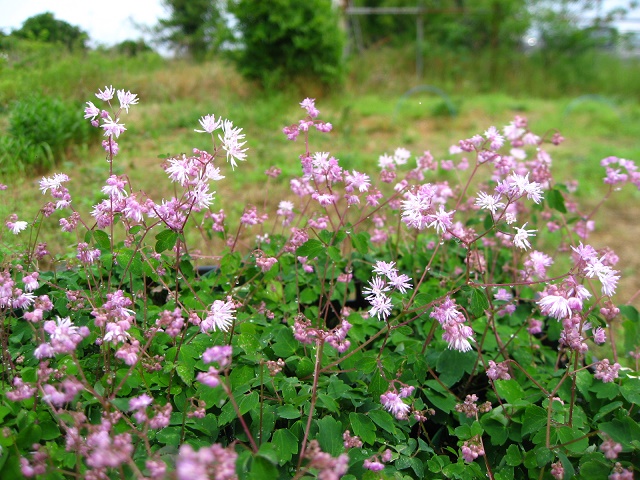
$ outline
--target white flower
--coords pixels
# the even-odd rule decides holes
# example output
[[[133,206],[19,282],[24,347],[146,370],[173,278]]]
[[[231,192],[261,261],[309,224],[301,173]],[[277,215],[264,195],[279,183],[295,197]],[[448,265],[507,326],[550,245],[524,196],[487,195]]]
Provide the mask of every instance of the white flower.
[[[216,130],[222,126],[222,118],[215,119],[215,116],[210,114],[202,117],[199,121],[204,130],[199,130],[195,129],[194,132],[205,133],[211,133]]]
[[[531,247],[529,240],[528,242],[528,237],[535,236],[535,232],[538,230],[525,230],[527,223],[525,223],[522,228],[514,227],[516,231],[513,241],[514,245],[517,247],[525,250]]]

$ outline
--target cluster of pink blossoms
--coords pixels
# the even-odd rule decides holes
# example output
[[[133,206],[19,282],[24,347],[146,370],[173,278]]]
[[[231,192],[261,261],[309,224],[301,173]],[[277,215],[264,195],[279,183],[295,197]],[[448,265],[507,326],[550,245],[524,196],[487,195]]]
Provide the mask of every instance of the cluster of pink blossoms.
[[[227,345],[228,346],[215,346],[207,349],[202,355],[202,359],[205,364],[213,363],[217,363],[219,367],[210,366],[207,372],[202,372],[198,373],[196,380],[203,384],[213,388],[218,386],[220,384],[219,369],[223,369],[229,366],[231,362],[232,351],[232,347]]]
[[[299,104],[308,113],[308,118],[300,121],[296,124],[289,126],[283,128],[283,132],[289,140],[295,140],[301,132],[307,132],[312,126],[321,132],[327,132],[331,131],[332,127],[331,123],[317,121],[315,120],[318,116],[320,112],[315,106],[315,99],[306,98]]]
[[[316,341],[323,340],[336,349],[338,352],[343,353],[350,347],[351,343],[347,338],[347,335],[352,326],[347,320],[345,312],[341,312],[343,315],[338,325],[329,331],[319,328],[312,327],[311,321],[302,315],[298,315],[295,320],[293,327],[294,338],[304,344],[311,344]]]
[[[236,470],[236,466],[237,454],[232,445],[225,448],[218,444],[214,444],[208,447],[203,447],[196,451],[189,444],[184,444],[180,446],[176,464],[176,472],[178,480],[233,480],[237,479]]]
[[[69,317],[63,318],[57,317],[56,321],[51,320],[44,322],[44,331],[49,334],[49,342],[45,342],[39,345],[34,352],[34,356],[39,359],[54,357],[56,354],[71,353],[75,351],[78,345],[90,332],[87,326],[83,326],[79,327],[73,324]]]
[[[363,294],[372,307],[369,311],[369,316],[375,316],[380,320],[386,320],[389,316],[393,307],[391,299],[386,292],[396,290],[403,294],[412,288],[411,279],[405,274],[400,274],[395,267],[395,262],[376,261],[373,271],[376,275],[373,279],[369,281],[369,286],[363,289]]]
[[[458,310],[458,305],[448,295],[433,311],[430,316],[438,321],[444,330],[442,338],[449,343],[448,348],[464,352],[470,351],[472,347],[469,340],[473,338],[473,331],[471,327],[465,324],[466,320],[465,316]]]
[[[399,420],[406,420],[408,417],[411,409],[410,405],[404,403],[403,399],[412,395],[416,387],[406,385],[401,387],[399,392],[394,388],[386,392],[380,396],[380,400],[383,407],[395,416]]]

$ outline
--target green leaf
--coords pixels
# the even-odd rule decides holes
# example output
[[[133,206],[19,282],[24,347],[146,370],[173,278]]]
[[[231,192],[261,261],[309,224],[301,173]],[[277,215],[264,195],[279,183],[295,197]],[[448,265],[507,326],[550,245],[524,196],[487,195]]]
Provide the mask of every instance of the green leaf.
[[[144,266],[140,258],[140,254],[130,249],[124,249],[119,252],[117,256],[118,264],[132,274],[138,276],[142,276],[144,273]]]
[[[567,213],[567,211],[562,193],[556,189],[552,189],[547,192],[546,195],[549,207],[558,211],[561,213]]]
[[[332,456],[338,456],[344,449],[342,436],[343,432],[342,424],[330,416],[326,416],[317,421],[319,430],[317,438],[322,450]]]
[[[337,402],[330,396],[326,394],[318,393],[317,398],[318,396],[318,406],[325,408],[330,411],[335,413],[339,412],[339,406]]]
[[[310,239],[299,247],[296,252],[296,256],[301,256],[308,257],[310,260],[318,256],[326,250],[325,244],[316,239]]]
[[[360,254],[364,255],[368,253],[370,235],[366,232],[362,232],[355,234],[351,235],[351,244]]]
[[[396,435],[397,431],[396,425],[394,419],[391,414],[385,411],[381,410],[372,410],[367,414],[372,421],[381,428],[391,434]]]
[[[610,436],[615,441],[622,444],[624,446],[630,446],[633,440],[640,438],[640,426],[630,417],[626,416],[609,422],[598,424],[598,429]]]
[[[501,398],[504,398],[508,403],[512,404],[519,400],[523,399],[525,395],[522,388],[514,378],[510,380],[496,380],[494,383],[496,390]]]
[[[353,434],[358,436],[367,444],[371,445],[375,442],[376,438],[375,432],[376,428],[371,419],[363,414],[353,412],[349,414],[349,418]]]
[[[575,471],[571,462],[568,458],[563,452],[558,450],[556,454],[560,460],[562,465],[564,469],[564,479],[570,479],[575,477]]]
[[[183,364],[179,364],[176,368],[176,372],[180,378],[187,386],[191,386],[193,382],[194,378],[194,370],[188,366]]]
[[[276,450],[278,457],[279,464],[282,465],[291,460],[292,456],[298,453],[298,439],[289,429],[279,429],[274,432],[272,439],[273,444],[276,446]]]
[[[522,461],[522,456],[519,446],[512,443],[507,449],[505,458],[507,465],[512,466],[519,466]]]
[[[640,405],[640,379],[634,378],[630,378],[626,380],[622,386],[621,385],[620,391],[624,398],[631,403],[634,404]]]
[[[521,432],[523,436],[528,434],[535,433],[546,426],[547,422],[547,411],[541,407],[534,405],[532,405],[526,408]]]
[[[596,460],[590,460],[585,462],[580,465],[580,470],[581,478],[590,479],[607,478],[611,471],[611,467],[609,464]]]
[[[296,341],[290,328],[281,328],[275,336],[274,342],[271,347],[275,355],[281,358],[287,358],[294,354],[300,344]]]
[[[277,414],[280,418],[289,419],[293,419],[298,418],[302,415],[299,410],[291,405],[284,405],[276,409]]]
[[[175,246],[178,236],[177,232],[170,229],[167,229],[160,232],[155,236],[156,240],[155,251],[158,253],[171,249]]]
[[[254,456],[251,466],[251,470],[248,478],[251,480],[256,480],[273,479],[278,478],[278,474],[277,469],[270,461],[262,456]]]
[[[277,452],[274,444],[270,443],[264,443],[260,445],[257,455],[258,455],[267,460],[273,464],[278,464],[279,460]]]
[[[100,250],[105,251],[111,251],[111,245],[109,237],[107,233],[101,230],[94,230],[93,233],[93,238],[96,244]]]
[[[245,414],[250,411],[255,409],[259,403],[259,396],[258,392],[254,391],[247,395],[245,395],[239,399],[238,404],[239,410],[241,414]]]
[[[475,317],[480,317],[485,313],[483,312],[489,308],[489,303],[485,293],[484,289],[480,288],[473,288],[471,295],[471,305],[470,309]]]
[[[620,401],[616,401],[618,402],[609,403],[603,406],[593,418],[593,421],[596,422],[603,418],[604,417],[611,412],[619,408],[624,404]]]
[[[156,435],[156,440],[161,443],[174,446],[180,444],[181,426],[171,426],[161,429]]]

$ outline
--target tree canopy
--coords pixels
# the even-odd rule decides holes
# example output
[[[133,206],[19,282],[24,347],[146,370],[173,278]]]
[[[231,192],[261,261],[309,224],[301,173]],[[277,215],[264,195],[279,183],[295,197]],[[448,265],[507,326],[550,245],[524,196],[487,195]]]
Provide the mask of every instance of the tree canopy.
[[[79,27],[70,24],[62,20],[56,19],[53,13],[48,12],[29,17],[23,24],[21,28],[12,32],[11,35],[20,38],[48,43],[56,43],[64,45],[70,50],[77,48],[85,49],[89,38],[88,34]]]

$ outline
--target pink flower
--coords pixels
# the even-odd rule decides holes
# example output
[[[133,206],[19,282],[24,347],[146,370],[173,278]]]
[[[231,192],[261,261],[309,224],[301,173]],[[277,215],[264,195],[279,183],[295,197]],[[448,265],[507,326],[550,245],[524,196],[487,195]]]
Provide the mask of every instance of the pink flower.
[[[222,126],[222,118],[216,119],[214,115],[210,114],[202,117],[199,121],[203,129],[203,130],[194,129],[195,132],[204,133],[211,133],[218,129]]]
[[[100,113],[100,109],[95,106],[92,102],[86,102],[87,106],[84,111],[85,113],[84,118],[87,119],[95,120],[95,116],[96,118]]]
[[[316,107],[315,106],[315,99],[307,98],[305,98],[301,103],[300,101],[300,106],[307,111],[308,115],[312,118],[316,118],[319,114],[320,113]]]
[[[137,94],[133,94],[129,91],[119,90],[118,89],[117,94],[120,104],[120,108],[124,109],[128,113],[129,106],[137,104],[139,100],[137,97]]]
[[[235,311],[235,307],[230,297],[228,297],[226,302],[219,300],[214,301],[209,310],[207,317],[200,323],[201,332],[206,333],[212,330],[215,331],[218,329],[225,332],[229,330],[229,327],[233,324]]]
[[[123,124],[119,124],[119,119],[112,120],[108,115],[104,122],[101,126],[105,131],[104,136],[114,136],[118,138],[120,134],[124,132],[126,129]]]
[[[616,459],[618,455],[623,449],[622,445],[616,442],[609,438],[600,445],[599,449],[604,453],[606,458],[611,460]]]
[[[232,347],[227,345],[228,346],[216,346],[209,348],[203,353],[202,357],[203,363],[211,363],[216,362],[222,367],[229,365],[231,361]]]
[[[604,383],[612,382],[614,379],[618,378],[618,372],[621,367],[617,362],[611,365],[608,359],[603,360],[595,364],[596,373],[594,375],[595,379],[600,379]]]
[[[16,235],[27,228],[28,224],[28,222],[24,221],[17,221],[13,222],[9,221],[5,223],[7,224],[6,225],[12,233]]]
[[[404,403],[401,398],[398,394],[394,392],[388,391],[380,396],[380,401],[384,408],[394,415],[397,419],[401,420],[406,419],[410,410],[410,406]]]
[[[104,91],[99,90],[95,95],[100,99],[104,101],[108,101],[112,99],[115,92],[115,90],[112,86],[108,87],[104,86]]]
[[[528,242],[528,237],[535,236],[535,232],[538,230],[525,230],[527,223],[525,223],[522,228],[515,227],[516,233],[513,239],[514,245],[519,248],[525,250],[531,247],[529,240]]]

